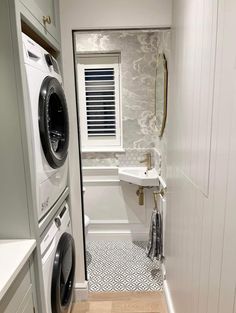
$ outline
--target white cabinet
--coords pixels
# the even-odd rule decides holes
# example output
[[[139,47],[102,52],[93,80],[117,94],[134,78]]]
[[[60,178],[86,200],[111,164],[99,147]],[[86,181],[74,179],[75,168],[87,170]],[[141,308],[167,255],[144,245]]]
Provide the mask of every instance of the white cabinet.
[[[29,262],[27,262],[4,296],[0,303],[0,313],[36,313],[34,303],[32,283],[31,281],[30,266]]]
[[[42,26],[38,28],[43,30],[43,35],[46,36],[49,34],[59,43],[60,43],[60,36],[59,13],[59,9],[58,0],[20,0],[21,2],[24,6],[26,10],[27,11],[35,18],[36,22],[36,23],[33,24],[37,27],[37,23],[38,23]]]

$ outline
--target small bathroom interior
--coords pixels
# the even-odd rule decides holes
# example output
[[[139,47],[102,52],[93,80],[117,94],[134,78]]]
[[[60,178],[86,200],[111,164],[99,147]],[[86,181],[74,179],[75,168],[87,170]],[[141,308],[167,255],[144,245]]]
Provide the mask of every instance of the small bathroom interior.
[[[0,0],[0,161],[1,185],[0,192],[0,313],[236,313],[236,194],[235,190],[236,172],[236,39],[236,0]]]
[[[164,256],[161,251],[155,251],[155,244],[151,235],[150,252],[153,256],[148,257],[149,230],[155,201],[161,217],[165,214],[165,196],[166,186],[164,178],[166,170],[165,159],[165,151],[166,137],[165,128],[167,112],[168,77],[168,61],[170,54],[170,29],[147,29],[88,31],[82,31],[74,32],[74,49],[77,79],[78,111],[81,145],[84,221],[85,230],[87,275],[89,283],[89,290],[94,292],[109,291],[142,291],[161,290],[163,277],[161,266]],[[132,181],[133,174],[139,176],[143,181]],[[162,237],[158,237],[161,245]],[[162,233],[162,228],[156,231]]]

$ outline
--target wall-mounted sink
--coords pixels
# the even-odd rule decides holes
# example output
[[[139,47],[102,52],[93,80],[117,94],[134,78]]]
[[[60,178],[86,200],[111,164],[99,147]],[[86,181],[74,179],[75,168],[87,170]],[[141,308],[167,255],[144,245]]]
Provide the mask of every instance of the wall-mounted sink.
[[[159,186],[159,176],[156,170],[156,169],[147,170],[147,168],[145,167],[122,167],[120,168],[119,169],[119,179],[139,186]]]

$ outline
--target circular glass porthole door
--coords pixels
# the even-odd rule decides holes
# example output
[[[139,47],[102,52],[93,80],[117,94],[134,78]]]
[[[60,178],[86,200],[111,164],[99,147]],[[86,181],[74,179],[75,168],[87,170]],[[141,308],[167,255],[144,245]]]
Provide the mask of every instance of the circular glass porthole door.
[[[46,159],[52,168],[58,168],[62,166],[67,158],[69,141],[69,123],[67,105],[65,97],[64,92],[61,85],[57,79],[52,77],[47,76],[43,81],[40,92],[39,99],[39,124],[40,136],[43,149]]]
[[[67,313],[70,307],[73,290],[74,277],[75,273],[75,249],[73,237],[69,233],[64,233],[61,237],[58,244],[54,260],[53,267],[52,279],[51,292],[51,297],[52,313]]]

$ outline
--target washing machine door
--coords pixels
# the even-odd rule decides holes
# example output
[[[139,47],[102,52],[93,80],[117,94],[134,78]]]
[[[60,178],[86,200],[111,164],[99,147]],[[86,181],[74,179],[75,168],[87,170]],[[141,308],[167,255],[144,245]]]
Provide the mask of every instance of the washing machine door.
[[[60,239],[57,247],[53,265],[52,279],[51,292],[51,297],[52,313],[67,313],[71,305],[72,296],[75,270],[75,249],[73,237],[68,233],[64,233]]]
[[[61,167],[64,163],[67,157],[68,152],[69,138],[69,123],[67,105],[63,89],[60,83],[56,78],[48,76],[43,80],[40,91],[39,98],[39,127],[40,135],[42,146],[46,159],[51,167],[55,169]]]

